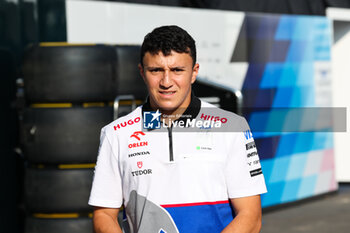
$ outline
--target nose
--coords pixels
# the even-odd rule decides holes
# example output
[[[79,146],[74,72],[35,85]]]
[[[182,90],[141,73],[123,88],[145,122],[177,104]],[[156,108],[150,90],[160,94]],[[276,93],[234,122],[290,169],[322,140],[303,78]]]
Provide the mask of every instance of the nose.
[[[171,75],[169,71],[169,70],[165,70],[163,73],[162,80],[161,78],[160,84],[161,88],[168,89],[171,87],[172,87],[172,82]]]

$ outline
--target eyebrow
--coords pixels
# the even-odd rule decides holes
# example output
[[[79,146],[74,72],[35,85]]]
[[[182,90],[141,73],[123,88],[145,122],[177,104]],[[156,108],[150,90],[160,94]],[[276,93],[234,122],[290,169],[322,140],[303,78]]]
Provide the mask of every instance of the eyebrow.
[[[165,68],[158,66],[160,67],[156,66],[145,66],[145,69],[149,70],[156,69],[162,69],[162,70]],[[170,67],[170,70],[177,69],[184,69],[187,67],[185,66],[176,66],[174,67]]]

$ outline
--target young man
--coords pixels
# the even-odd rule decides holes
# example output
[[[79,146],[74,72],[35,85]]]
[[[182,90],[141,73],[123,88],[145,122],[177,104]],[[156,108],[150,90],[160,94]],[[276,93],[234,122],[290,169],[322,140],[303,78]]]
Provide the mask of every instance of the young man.
[[[120,118],[103,128],[101,132],[101,142],[89,204],[94,206],[94,228],[97,233],[113,233],[122,232],[117,220],[119,209],[124,205],[130,229],[132,233],[176,233],[259,232],[261,225],[261,211],[260,194],[266,192],[266,188],[254,142],[246,121],[240,116],[217,108],[198,99],[191,91],[191,85],[195,80],[200,66],[196,62],[196,53],[195,42],[187,32],[176,26],[164,26],[155,29],[145,37],[141,50],[140,72],[148,88],[149,95],[148,102],[128,115]],[[144,128],[147,114],[152,114],[151,123],[162,114],[163,123],[152,129]],[[219,122],[223,131],[215,132],[212,125],[203,127],[203,125],[191,131],[196,121]],[[182,126],[178,131],[175,125]]]

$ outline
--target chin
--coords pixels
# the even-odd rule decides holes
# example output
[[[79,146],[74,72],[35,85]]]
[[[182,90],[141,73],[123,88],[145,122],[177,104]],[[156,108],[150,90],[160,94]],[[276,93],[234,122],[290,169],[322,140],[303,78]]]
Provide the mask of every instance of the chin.
[[[160,106],[160,109],[164,111],[172,111],[176,110],[176,107],[170,106]]]

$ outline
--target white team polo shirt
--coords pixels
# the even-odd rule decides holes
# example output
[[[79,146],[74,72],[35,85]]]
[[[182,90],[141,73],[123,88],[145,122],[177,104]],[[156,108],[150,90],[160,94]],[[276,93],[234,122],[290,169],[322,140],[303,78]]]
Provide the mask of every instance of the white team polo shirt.
[[[101,140],[89,204],[95,206],[114,208],[119,208],[124,204],[131,232],[136,233],[192,233],[196,232],[207,233],[221,232],[234,218],[234,214],[230,206],[229,199],[261,194],[266,192],[266,187],[253,137],[244,118],[230,112],[222,110],[192,96],[191,104],[183,115],[190,117],[185,120],[212,121],[220,121],[222,129],[216,130],[209,127],[202,127],[194,130],[189,127],[148,130],[143,128],[143,112],[149,108],[149,104],[139,107],[129,114],[114,121],[101,130]]]

